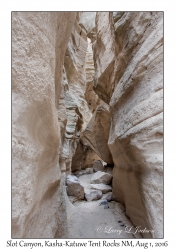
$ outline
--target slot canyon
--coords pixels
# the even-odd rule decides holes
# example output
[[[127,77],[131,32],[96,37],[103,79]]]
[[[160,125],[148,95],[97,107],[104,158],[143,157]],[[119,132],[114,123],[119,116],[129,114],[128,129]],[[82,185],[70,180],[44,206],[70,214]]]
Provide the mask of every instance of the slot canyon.
[[[12,238],[19,238],[159,238],[163,238],[163,12],[12,12]]]

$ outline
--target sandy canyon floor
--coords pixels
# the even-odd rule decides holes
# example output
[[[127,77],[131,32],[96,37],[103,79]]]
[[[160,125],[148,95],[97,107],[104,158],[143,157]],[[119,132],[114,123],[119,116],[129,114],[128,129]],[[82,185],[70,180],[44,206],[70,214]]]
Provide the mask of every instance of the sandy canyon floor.
[[[100,205],[100,201],[103,200],[103,196],[101,200],[91,201],[84,201],[86,200],[79,201],[72,197],[69,197],[68,206],[68,230],[69,234],[68,238],[109,238],[113,239],[118,238],[126,238],[124,239],[133,238],[143,238],[139,233],[136,233],[136,230],[126,215],[125,210],[122,204],[118,202],[112,201],[108,203],[109,207],[108,209],[104,209],[104,205]],[[80,183],[84,186],[85,190],[90,188],[90,181],[92,174],[84,175],[79,177]]]

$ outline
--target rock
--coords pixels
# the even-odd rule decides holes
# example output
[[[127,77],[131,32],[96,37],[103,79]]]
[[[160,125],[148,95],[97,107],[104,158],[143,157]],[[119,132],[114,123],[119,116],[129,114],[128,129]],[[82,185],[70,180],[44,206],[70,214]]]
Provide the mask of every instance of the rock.
[[[67,186],[67,193],[69,196],[73,196],[76,197],[81,200],[84,199],[84,188],[80,183],[77,177],[72,175],[68,175],[66,180]]]
[[[92,167],[95,160],[99,160],[100,158],[91,148],[84,145],[83,145],[80,140],[77,145],[77,147],[74,155],[72,159],[72,163],[71,168],[72,172],[79,171],[85,169],[90,168]]]
[[[106,127],[109,131],[108,144],[115,166],[113,170],[113,193],[116,199],[125,205],[127,213],[134,225],[138,225],[142,228],[154,228],[154,233],[142,235],[146,237],[163,238],[163,13],[161,12],[97,12],[96,17],[96,42],[94,46],[94,64],[95,68],[94,83],[94,90],[110,107],[110,127]],[[90,130],[97,134],[90,126]],[[100,142],[105,139],[99,138]],[[93,142],[93,146],[98,145]],[[93,137],[89,134],[89,138]],[[98,136],[103,136],[102,133]]]
[[[65,159],[66,171],[72,172],[86,168],[92,166],[94,160],[99,159],[99,156],[90,148],[82,144],[79,138],[80,132],[84,129],[91,118],[92,114],[96,108],[100,103],[98,95],[94,92],[93,87],[94,66],[92,50],[92,44],[87,40],[87,36],[86,31],[82,24],[80,26],[80,20],[82,13],[78,13],[67,48],[64,60],[64,72],[62,84],[64,88],[65,101],[66,109],[67,121],[65,129],[66,138],[63,139],[63,144],[60,156]]]
[[[109,165],[111,164],[106,164],[108,165],[104,165],[105,171],[106,173],[113,174],[113,172],[114,164]]]
[[[59,120],[62,126],[61,128],[63,134],[60,147],[60,161],[61,165],[64,164],[65,171],[70,172],[72,171],[71,166],[72,160],[72,156],[74,155],[78,142],[79,136],[79,132],[82,128],[83,124],[83,120],[82,115],[77,104],[74,96],[69,89],[69,85],[66,72],[65,67],[63,67],[62,88],[63,93],[60,97],[58,108],[59,109],[58,113],[59,117]],[[62,114],[65,107],[66,119],[66,123],[64,124],[60,119],[60,117],[64,116]],[[60,100],[63,95],[63,99],[62,101]],[[64,107],[63,105],[63,101],[64,99]]]
[[[108,203],[107,205],[106,203],[104,206],[104,209],[108,209],[109,207]]]
[[[101,159],[105,162],[110,163],[108,164],[113,164],[113,160],[108,146],[108,142],[110,125],[110,117],[109,106],[106,104],[102,104],[97,107],[97,108],[88,124],[85,129],[81,132],[80,137],[83,144],[92,148]]]
[[[153,234],[142,234],[148,238],[163,238],[163,232],[163,12],[158,12],[78,12],[12,12],[12,157],[13,161],[12,172],[12,238],[67,238],[67,223],[65,185],[65,175],[70,173],[93,165],[94,160],[103,160],[109,164],[115,164],[113,170],[113,197],[125,205],[127,214],[134,225],[154,229]],[[76,195],[82,198],[84,191],[76,178],[72,177],[68,181],[68,194],[79,189]],[[91,189],[100,190],[104,193],[112,190],[112,188],[103,184],[93,184]],[[104,170],[111,173],[111,169]],[[70,189],[71,184],[76,187]]]
[[[77,12],[17,12],[12,12],[12,119],[12,159],[13,159],[12,172],[12,238],[67,238],[67,223],[66,204],[64,194],[65,184],[59,163],[59,151],[60,141],[63,135],[58,120],[57,110],[59,99],[61,92],[61,82],[64,57],[76,17]],[[66,117],[63,110],[63,115],[61,123],[65,124]]]
[[[98,160],[94,162],[93,167],[93,171],[95,172],[100,171],[104,171],[105,169],[101,161],[99,160]]]
[[[109,185],[101,184],[90,184],[91,189],[100,190],[101,190],[103,194],[108,192],[112,191],[112,189]]]
[[[104,205],[108,204],[108,201],[106,200],[101,200],[99,203],[99,205]]]
[[[83,12],[80,18],[80,22],[85,28],[88,34],[92,29],[96,28],[95,27],[95,22],[96,12]]]
[[[111,174],[99,171],[95,173],[94,173],[91,178],[91,184],[100,184],[100,183],[104,184],[108,184],[110,183],[112,179],[112,175]]]
[[[102,192],[99,190],[86,190],[85,193],[85,197],[87,201],[90,201],[97,200],[101,199],[102,195]]]
[[[79,183],[79,181],[77,177],[73,175],[68,175],[66,178],[66,184],[69,185],[76,182]]]
[[[109,202],[114,200],[112,192],[111,192],[104,194],[102,198],[103,199],[105,199]]]
[[[121,227],[126,226],[124,224],[120,224]]]
[[[115,44],[114,29],[112,23],[113,25],[113,20],[112,11],[111,13],[107,12],[97,12],[96,17],[96,35],[97,33],[96,42],[94,48],[94,63],[95,67],[94,84],[94,90],[105,103],[109,104],[110,100],[110,98],[113,92],[113,88],[116,83],[115,82],[115,74],[116,76],[115,67],[115,60],[119,61],[118,57],[116,60],[116,56],[115,53],[117,45]],[[106,129],[105,134],[109,128],[110,127],[106,126]],[[110,163],[110,162],[104,160],[105,162]]]
[[[94,76],[94,63],[93,59],[92,44],[89,38],[88,39],[88,46],[86,54],[86,85],[85,98],[87,102],[88,106],[92,113],[95,111],[98,105],[102,104],[102,102],[98,95],[95,92],[93,88]]]
[[[59,155],[59,162],[61,170],[65,172],[70,173],[83,168],[90,167],[92,164],[91,157],[95,159],[100,159],[95,153],[93,154],[91,149],[87,150],[85,146],[81,144],[79,138],[81,130],[86,126],[90,119],[92,110],[94,110],[93,106],[97,107],[96,101],[92,102],[91,108],[89,108],[89,105],[86,99],[85,92],[87,92],[89,88],[86,82],[87,70],[87,66],[86,62],[89,61],[89,47],[91,50],[91,59],[92,57],[92,49],[90,45],[87,41],[87,35],[84,27],[79,23],[82,13],[78,12],[76,18],[71,34],[68,44],[64,59],[63,73],[62,78],[62,90],[58,102],[57,109],[58,119],[60,124],[61,134],[60,146]],[[94,69],[89,72],[92,78],[92,76]],[[96,95],[97,101],[99,98],[93,90],[94,96]],[[61,71],[58,75],[61,76]],[[91,83],[92,86],[92,80]]]
[[[93,173],[93,169],[91,168],[85,168],[87,169],[82,169],[84,170],[74,172],[74,175],[78,177],[84,175],[92,174]]]
[[[85,90],[86,92],[86,54],[88,45],[87,38],[86,29],[81,26],[80,26],[79,22],[81,14],[79,12],[76,18],[75,24],[72,29],[72,32],[68,45],[65,55],[64,62],[65,70],[68,82],[68,92],[72,99],[70,103],[71,104],[69,107],[68,106],[70,114],[72,109],[71,109],[72,104],[76,104],[74,105],[77,106],[76,112],[80,117],[81,115],[81,119],[79,122],[79,126],[76,126],[76,129],[81,130],[84,128],[89,121],[91,117],[91,113],[88,107],[88,105],[86,101],[84,95]],[[69,130],[72,131],[71,124],[70,122],[69,126]],[[74,123],[74,118],[72,113],[72,123]],[[76,135],[76,130],[74,130],[74,131]]]

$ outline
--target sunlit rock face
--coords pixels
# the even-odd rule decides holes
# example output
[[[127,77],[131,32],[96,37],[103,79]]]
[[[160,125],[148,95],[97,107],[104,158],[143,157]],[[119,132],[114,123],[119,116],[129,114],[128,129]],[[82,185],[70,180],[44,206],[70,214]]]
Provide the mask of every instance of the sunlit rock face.
[[[96,41],[94,47],[94,56],[95,74],[94,91],[110,106],[110,125],[108,143],[115,166],[113,173],[113,191],[116,199],[124,203],[126,207],[127,214],[136,226],[147,227],[155,232],[142,236],[159,238],[163,237],[163,134],[163,29],[163,12],[99,12],[96,16]]]
[[[67,234],[67,228],[65,202],[63,191],[64,184],[59,165],[58,151],[61,137],[58,119],[58,111],[57,107],[61,91],[61,81],[64,58],[71,32],[76,16],[76,12],[13,12],[12,15],[12,112],[12,237],[19,238],[65,238]],[[66,117],[62,114],[62,121],[64,125]]]

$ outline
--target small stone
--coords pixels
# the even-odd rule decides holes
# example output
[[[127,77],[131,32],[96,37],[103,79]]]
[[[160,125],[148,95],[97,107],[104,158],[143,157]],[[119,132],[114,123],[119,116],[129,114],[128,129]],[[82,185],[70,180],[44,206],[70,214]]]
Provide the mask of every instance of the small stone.
[[[108,184],[110,183],[112,179],[112,175],[104,172],[99,171],[95,173],[94,173],[91,179],[91,183],[94,184],[100,184],[100,183],[104,184]]]
[[[123,224],[119,225],[122,227],[125,225]]]
[[[93,173],[93,169],[91,168],[86,168],[86,169],[74,172],[74,175],[78,177],[84,175],[88,174],[92,174]]]
[[[109,208],[108,204],[105,204],[104,207],[104,209],[108,209]]]
[[[99,202],[99,205],[104,205],[108,204],[107,200],[103,200]]]

